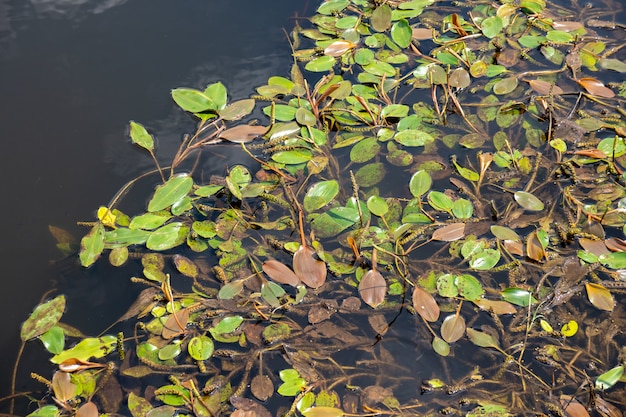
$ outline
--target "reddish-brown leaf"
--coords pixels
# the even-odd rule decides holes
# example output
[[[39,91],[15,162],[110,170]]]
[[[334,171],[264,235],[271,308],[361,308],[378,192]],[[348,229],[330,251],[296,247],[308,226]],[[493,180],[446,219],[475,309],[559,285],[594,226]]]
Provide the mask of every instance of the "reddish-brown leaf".
[[[96,405],[92,402],[90,401],[80,406],[75,415],[77,417],[98,417],[99,413],[98,414],[98,409]]]
[[[603,241],[590,239],[586,238],[580,238],[579,241],[580,246],[586,251],[595,255],[599,256],[610,253],[610,252],[605,245]]]
[[[609,290],[603,286],[599,284],[593,283],[588,283],[585,285],[589,301],[597,308],[601,310],[608,311],[613,311],[615,306],[615,302]]]
[[[433,31],[432,29],[424,28],[413,28],[412,31],[412,39],[419,40],[429,40],[433,38]]]
[[[70,374],[62,371],[56,371],[53,376],[51,385],[54,395],[56,399],[62,402],[66,402],[75,397],[77,390],[77,386],[71,382]]]
[[[414,308],[419,315],[425,320],[430,322],[434,322],[438,320],[440,313],[440,309],[436,301],[432,295],[423,289],[419,287],[415,287],[413,291],[412,300]]]
[[[552,23],[552,27],[556,30],[564,31],[569,32],[575,31],[584,27],[582,23],[581,22],[571,21],[555,21],[553,22]]]
[[[231,128],[227,129],[220,133],[219,137],[225,140],[236,143],[246,143],[251,141],[260,136],[264,135],[268,131],[268,127],[257,125],[251,125],[241,124],[243,125],[238,125]]]
[[[623,240],[615,237],[612,237],[605,240],[605,245],[610,251],[617,252],[622,252],[626,251],[626,241]]]
[[[450,242],[463,238],[465,235],[465,223],[452,223],[438,229],[433,233],[432,238],[434,240]]]
[[[346,52],[356,47],[358,45],[349,41],[343,40],[339,40],[334,42],[327,46],[324,50],[324,55],[326,55],[334,57],[338,57],[342,55]]]
[[[615,94],[612,90],[607,87],[600,81],[594,78],[588,77],[584,77],[576,80],[587,92],[595,96],[606,98],[611,98],[615,96]]]
[[[62,372],[70,373],[87,369],[96,368],[103,368],[108,366],[100,363],[90,362],[75,358],[70,358],[65,360],[59,364],[59,370],[64,371]]]
[[[272,382],[270,378],[266,375],[256,375],[252,380],[250,384],[250,388],[252,393],[257,399],[261,401],[265,401],[273,395],[274,391],[274,387]]]
[[[185,308],[180,310],[175,313],[170,315],[166,321],[163,327],[161,335],[164,339],[171,339],[175,337],[184,333],[185,327],[188,321],[189,317],[189,310]]]
[[[373,270],[369,270],[361,279],[359,286],[359,294],[364,302],[373,308],[375,308],[383,302],[385,298],[387,290],[387,283],[381,274],[377,271]]]
[[[545,257],[545,252],[537,235],[536,230],[530,234],[526,243],[526,253],[529,258],[538,262],[542,261]]]
[[[503,244],[506,250],[510,253],[514,255],[523,256],[524,254],[524,250],[522,242],[510,240],[505,240],[504,239]]]
[[[279,261],[270,259],[263,263],[262,269],[272,280],[278,283],[290,285],[295,287],[300,284],[300,280],[292,270],[288,267]]]
[[[443,322],[440,330],[442,338],[449,343],[453,343],[460,339],[465,333],[466,327],[465,321],[463,317],[459,315],[453,314],[446,317]]]
[[[551,83],[543,80],[535,79],[533,80],[526,80],[531,88],[536,92],[541,95],[548,95],[550,94],[555,95],[559,95],[565,93],[561,88]]]
[[[314,250],[307,246],[301,245],[299,249],[295,252],[293,259],[293,267],[296,275],[306,286],[316,289],[323,285],[326,279],[327,273],[326,263],[314,258]]]
[[[607,157],[607,155],[602,151],[598,149],[589,149],[585,150],[579,150],[574,153],[577,155],[579,155],[591,158],[602,159],[608,158]]]
[[[585,406],[584,406],[574,398],[568,396],[562,395],[560,398],[561,405],[569,417],[588,417],[590,416]]]
[[[481,299],[473,302],[481,309],[488,311],[493,311],[496,315],[509,314],[515,314],[517,311],[514,305],[506,301],[498,300]]]

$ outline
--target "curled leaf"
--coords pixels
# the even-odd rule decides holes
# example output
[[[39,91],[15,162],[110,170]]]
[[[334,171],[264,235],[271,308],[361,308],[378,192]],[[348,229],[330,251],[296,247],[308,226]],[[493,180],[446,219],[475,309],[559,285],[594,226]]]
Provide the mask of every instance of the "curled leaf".
[[[326,264],[322,261],[315,258],[313,249],[307,246],[302,245],[295,253],[293,259],[293,267],[296,275],[306,286],[316,289],[323,285],[326,279],[327,273]]]

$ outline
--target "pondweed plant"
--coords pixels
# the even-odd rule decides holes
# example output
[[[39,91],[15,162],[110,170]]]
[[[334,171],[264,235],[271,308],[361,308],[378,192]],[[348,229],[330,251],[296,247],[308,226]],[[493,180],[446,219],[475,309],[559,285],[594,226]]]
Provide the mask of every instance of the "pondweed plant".
[[[141,261],[143,276],[130,278],[145,287],[122,321],[135,320],[134,333],[93,337],[68,333],[61,321],[66,301],[62,294],[38,306],[23,326],[22,342],[40,339],[60,369],[51,377],[36,376],[53,391],[30,416],[128,414],[133,416],[302,415],[310,417],[353,415],[491,415],[618,416],[626,407],[624,364],[626,360],[624,291],[626,287],[625,192],[626,143],[623,103],[626,96],[623,26],[613,21],[620,3],[590,9],[575,2],[567,6],[536,0],[480,2],[330,0],[322,3],[314,16],[294,27],[290,39],[294,60],[288,76],[273,76],[248,99],[230,101],[225,85],[215,82],[204,89],[178,88],[171,91],[174,101],[199,122],[196,131],[186,136],[170,165],[142,175],[161,179],[143,213],[122,213],[117,204],[133,192],[133,179],[99,213],[80,243],[80,262],[87,268],[105,255],[112,266]],[[202,178],[202,165],[217,142],[231,142],[249,157],[249,165],[230,165],[223,177]],[[156,162],[153,137],[140,123],[130,122],[131,141],[146,150]],[[118,387],[121,399],[113,404],[101,394],[103,385],[130,380]]]

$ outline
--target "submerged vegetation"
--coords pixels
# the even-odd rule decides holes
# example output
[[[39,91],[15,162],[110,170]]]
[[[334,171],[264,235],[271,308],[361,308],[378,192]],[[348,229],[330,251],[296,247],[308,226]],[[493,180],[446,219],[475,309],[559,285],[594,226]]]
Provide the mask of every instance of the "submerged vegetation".
[[[88,337],[61,322],[66,300],[62,294],[38,306],[22,327],[22,342],[40,339],[59,369],[51,377],[34,375],[51,390],[31,416],[122,414],[135,416],[300,415],[307,417],[338,417],[344,415],[489,415],[620,416],[626,407],[625,361],[626,223],[625,60],[626,30],[614,20],[617,7],[589,8],[574,1],[567,7],[540,0],[481,2],[331,0],[321,3],[314,16],[294,28],[290,37],[294,61],[288,76],[273,76],[249,98],[231,102],[224,84],[214,83],[201,90],[180,87],[172,91],[173,101],[199,121],[196,131],[185,136],[169,167],[158,166],[152,134],[140,123],[130,122],[130,138],[154,158],[156,169],[139,177],[161,178],[143,213],[125,214],[117,206],[133,192],[134,179],[101,209],[80,245],[80,261],[85,268],[97,262],[140,264],[141,276],[130,278],[144,289],[120,321],[134,323],[133,332]],[[230,141],[249,157],[249,164],[229,166],[224,177],[203,178],[202,164],[211,158],[212,144]],[[68,244],[67,236],[55,229],[61,244]]]

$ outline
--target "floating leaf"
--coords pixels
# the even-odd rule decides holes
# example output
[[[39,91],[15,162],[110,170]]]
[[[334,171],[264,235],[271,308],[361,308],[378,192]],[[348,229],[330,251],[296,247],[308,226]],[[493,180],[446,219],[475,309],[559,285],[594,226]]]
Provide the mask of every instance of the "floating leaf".
[[[538,301],[532,295],[532,293],[526,290],[518,288],[507,288],[501,292],[502,298],[506,301],[519,306],[526,307],[532,304],[536,304]]]
[[[255,398],[261,401],[265,401],[271,397],[274,393],[274,386],[271,379],[266,375],[257,375],[250,381],[250,387],[251,391]]]
[[[98,409],[96,405],[92,401],[88,401],[80,406],[77,411],[75,415],[75,417],[98,417],[99,415]]]
[[[384,300],[387,292],[387,283],[381,274],[377,271],[373,270],[369,270],[361,279],[359,286],[359,294],[364,302],[373,308],[375,308],[381,304]]]
[[[55,325],[39,337],[44,346],[50,353],[54,354],[58,354],[62,352],[64,348],[65,344],[65,334],[63,330],[60,326]]]
[[[570,337],[574,336],[577,332],[579,327],[578,323],[574,320],[570,320],[570,321],[564,324],[561,329],[561,334],[565,337]]]
[[[44,303],[37,306],[22,325],[20,334],[21,340],[25,342],[36,337],[44,334],[55,326],[62,316],[65,309],[66,301],[64,295],[60,295]]]
[[[254,99],[242,99],[244,100],[239,100],[232,103],[227,106],[222,110],[218,111],[219,116],[224,120],[233,121],[238,120],[247,115],[254,109],[255,101]]]
[[[154,142],[153,138],[147,131],[144,126],[131,120],[130,125],[130,134],[132,142],[150,151],[154,151]]]
[[[172,177],[162,185],[158,186],[153,196],[148,205],[148,211],[153,212],[162,210],[171,206],[184,198],[191,191],[193,184],[193,180],[188,174],[183,174]]]
[[[436,301],[432,295],[423,289],[419,287],[415,287],[413,291],[412,300],[413,306],[417,313],[426,321],[433,322],[437,321],[439,317],[440,311],[439,307]]]
[[[164,251],[175,247],[185,242],[190,229],[183,222],[173,222],[175,223],[170,223],[158,229],[151,233],[146,242],[146,248],[157,251]]]
[[[458,198],[460,199],[455,200],[453,204],[452,211],[453,215],[459,219],[468,219],[472,217],[473,213],[473,206],[469,200],[462,198]]]
[[[470,267],[477,270],[488,270],[494,267],[499,261],[501,257],[500,250],[488,248],[472,255],[469,262]]]
[[[152,406],[145,398],[137,396],[136,394],[131,391],[128,397],[128,408],[132,415],[132,417],[145,417],[149,411],[153,408]]]
[[[345,414],[343,410],[336,408],[332,407],[314,406],[316,407],[311,407],[301,412],[304,417],[341,417]]]
[[[537,231],[533,231],[527,238],[526,247],[526,255],[531,259],[540,262],[546,257],[545,251],[539,239]]]
[[[463,238],[465,235],[465,223],[452,223],[438,229],[433,232],[432,238],[433,240],[451,242]]]
[[[357,44],[349,41],[343,40],[339,40],[334,42],[327,46],[324,50],[324,55],[326,55],[334,57],[338,57],[357,46]]]
[[[117,343],[117,337],[110,335],[106,335],[98,338],[85,338],[72,348],[64,351],[50,359],[52,363],[59,364],[68,359],[74,358],[80,360],[87,361],[91,358],[100,358],[115,350]]]
[[[391,38],[396,44],[402,48],[407,48],[411,43],[412,33],[412,29],[406,19],[401,19],[395,22],[391,28]]]
[[[389,206],[384,198],[374,195],[367,199],[367,206],[371,213],[377,216],[382,217],[389,211]]]
[[[81,248],[79,256],[82,266],[87,267],[93,264],[99,257],[104,249],[105,243],[105,231],[102,223],[98,223],[93,226],[90,232],[81,239]]]
[[[517,88],[518,84],[518,78],[514,76],[505,78],[504,78],[495,83],[493,87],[493,93],[499,95],[505,95],[510,93]]]
[[[531,211],[540,211],[544,209],[544,203],[538,198],[532,194],[528,192],[522,191],[517,191],[514,193],[514,197],[517,203],[524,208]]]
[[[202,92],[194,89],[182,88],[179,88],[172,90],[171,94],[173,99],[183,110],[194,113],[203,112],[209,110],[217,110],[216,104],[206,95]]]
[[[164,339],[168,340],[173,338],[184,333],[185,327],[189,319],[190,310],[185,308],[175,312],[170,315],[165,322],[161,331],[161,335]]]
[[[276,260],[271,259],[264,262],[262,268],[265,273],[273,280],[278,283],[290,285],[294,287],[298,286],[300,284],[300,280],[292,270],[284,264]]]
[[[430,188],[432,184],[432,179],[429,173],[423,170],[419,170],[413,174],[410,180],[409,187],[411,193],[414,197],[418,198],[425,194]]]
[[[281,302],[280,300],[286,293],[284,289],[279,285],[272,281],[265,281],[261,286],[261,295],[264,300],[272,307],[277,308],[281,306]]]
[[[387,3],[383,3],[376,8],[373,12],[371,18],[371,25],[374,30],[378,32],[384,32],[391,27],[392,11],[390,7]]]
[[[580,78],[581,79],[575,80],[586,90],[591,94],[599,97],[608,98],[612,98],[616,95],[612,90],[607,87],[600,81],[596,79],[588,77]]]
[[[336,61],[334,57],[326,55],[324,55],[314,59],[310,61],[305,65],[305,69],[309,71],[316,72],[325,72],[329,70],[334,66]]]
[[[450,352],[450,346],[446,341],[439,337],[435,337],[433,340],[432,345],[434,351],[441,356],[448,356]]]
[[[284,369],[279,372],[280,379],[284,382],[278,389],[278,393],[283,396],[294,396],[298,394],[305,389],[306,385],[306,380],[301,377],[297,370],[293,369]]]
[[[452,209],[453,205],[453,201],[449,196],[442,192],[436,191],[431,191],[427,197],[429,205],[434,209],[440,211],[444,211],[450,213]]]
[[[65,403],[66,402],[73,399],[77,393],[77,385],[71,382],[71,378],[70,374],[62,371],[56,371],[53,376],[52,381],[51,387],[53,391],[55,398],[61,402]]]
[[[236,143],[247,143],[264,134],[267,133],[268,128],[264,126],[257,125],[253,125],[241,124],[243,125],[238,125],[225,130],[219,134],[219,137],[225,140]]]
[[[394,139],[397,142],[405,146],[415,147],[419,146],[423,146],[430,143],[434,142],[434,137],[428,133],[422,130],[414,129],[406,129],[395,134]]]
[[[293,262],[294,271],[297,277],[308,287],[316,289],[323,285],[326,279],[327,272],[326,265],[324,262],[314,258],[314,251],[311,247],[301,245],[299,249],[294,253]]]
[[[553,83],[538,79],[534,80],[526,80],[531,88],[536,92],[541,95],[560,95],[565,92],[558,86]]]
[[[589,301],[597,308],[601,310],[608,311],[613,311],[615,305],[615,301],[612,296],[609,290],[603,286],[599,284],[595,283],[586,283],[585,285]]]
[[[375,185],[379,183],[384,178],[386,171],[384,163],[371,163],[359,168],[355,174],[356,179],[358,184],[362,187],[370,187]]]
[[[309,188],[304,198],[304,207],[306,211],[311,212],[319,209],[330,203],[339,193],[339,183],[335,180],[329,180],[327,181],[322,181],[315,184]]]
[[[440,329],[442,337],[445,341],[449,343],[453,343],[460,339],[465,333],[466,327],[464,318],[459,315],[453,314],[446,317],[443,322]]]
[[[510,303],[506,301],[496,300],[481,299],[473,302],[480,307],[480,309],[488,311],[492,311],[496,314],[500,315],[505,314],[515,314],[517,311],[515,307]]]
[[[476,345],[480,347],[491,348],[499,349],[499,344],[497,340],[493,336],[488,333],[473,329],[474,328],[467,328],[466,332],[470,340]]]
[[[194,360],[201,361],[206,360],[212,356],[214,349],[214,344],[211,338],[205,335],[200,336],[196,336],[191,339],[187,347],[190,355]]]
[[[491,225],[490,229],[493,235],[502,240],[506,240],[519,241],[521,240],[520,236],[513,230],[507,227],[496,225]]]
[[[595,389],[602,391],[609,389],[615,385],[622,377],[624,373],[624,365],[619,365],[604,373],[598,376],[595,383]]]

